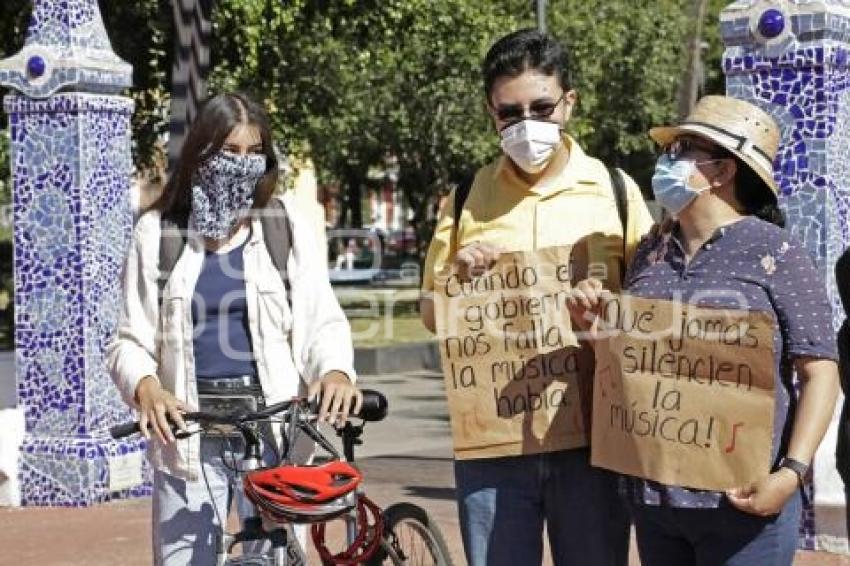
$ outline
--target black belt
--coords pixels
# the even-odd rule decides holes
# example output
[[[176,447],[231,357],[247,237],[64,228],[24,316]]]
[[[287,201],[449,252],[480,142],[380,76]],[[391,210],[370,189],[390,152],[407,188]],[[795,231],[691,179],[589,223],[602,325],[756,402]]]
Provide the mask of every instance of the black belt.
[[[262,390],[260,385],[255,376],[247,375],[242,376],[215,378],[198,378],[196,381],[198,394],[233,394],[237,393],[246,394],[261,394]]]

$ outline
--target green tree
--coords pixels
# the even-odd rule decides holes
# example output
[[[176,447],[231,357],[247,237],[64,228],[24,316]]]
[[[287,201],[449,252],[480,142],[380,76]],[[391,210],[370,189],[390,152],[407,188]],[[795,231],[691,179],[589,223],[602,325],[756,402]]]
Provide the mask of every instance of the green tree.
[[[134,99],[135,111],[132,122],[134,162],[141,168],[150,166],[160,151],[160,141],[168,125],[168,73],[171,63],[171,25],[169,0],[136,0],[132,2],[100,2],[104,22],[115,52],[133,66],[133,87],[125,93]],[[32,6],[31,0],[4,0],[0,5],[0,58],[6,58],[18,52],[23,46]],[[0,203],[9,201],[10,196],[8,145],[8,118],[4,112],[0,113]],[[0,87],[0,97],[8,93],[8,89]]]
[[[329,3],[305,2],[280,3],[266,0],[231,1],[223,0],[218,5],[214,15],[213,72],[210,80],[211,90],[242,90],[265,102],[282,148],[285,152],[300,155],[310,154],[317,163],[323,181],[334,179],[346,184],[355,226],[359,224],[359,192],[368,168],[378,157],[377,144],[369,138],[373,116],[370,111],[369,82],[372,71],[366,47],[373,42],[368,20],[371,12],[379,3],[345,1]]]
[[[0,5],[0,58],[5,58],[17,52],[22,48],[31,5],[30,0],[4,0]],[[0,206],[7,204],[11,201],[11,183],[8,122],[8,117],[0,108]],[[0,86],[0,104],[9,91],[4,87]]]
[[[456,184],[498,153],[498,138],[485,111],[485,100],[480,72],[481,61],[492,42],[508,31],[530,24],[533,14],[526,2],[506,2],[487,4],[474,2],[417,0],[400,3],[397,20],[393,24],[394,29],[404,29],[405,33],[386,34],[393,39],[380,56],[386,70],[378,111],[385,126],[384,142],[399,161],[399,185],[414,213],[413,220],[420,252],[424,252],[432,227],[428,222],[428,208],[437,194]]]
[[[633,175],[647,193],[657,151],[647,133],[650,127],[676,119],[676,95],[685,60],[686,14],[682,0],[633,0],[613,2],[608,0],[552,0],[549,14],[550,31],[568,46],[572,55],[575,85],[580,97],[579,109],[568,127],[590,154],[612,165],[620,166]]]
[[[169,122],[170,76],[172,61],[172,25],[170,0],[135,0],[131,2],[100,2],[102,16],[114,50],[121,57],[133,66],[133,87],[125,93],[134,100],[135,108],[132,120],[134,162],[138,168],[144,169],[149,167],[162,157],[163,148],[163,137],[168,130]]]
[[[380,162],[387,153],[397,156],[400,168],[400,186],[416,212],[415,225],[422,225],[430,195],[447,186],[492,155],[497,147],[484,115],[479,73],[480,60],[488,45],[504,31],[518,26],[518,20],[507,10],[462,0],[389,0],[381,1],[297,2],[286,5],[258,0],[221,2],[215,17],[214,71],[211,83],[215,89],[239,89],[260,95],[271,110],[276,129],[290,152],[309,152],[318,165],[324,180],[336,179],[345,185],[353,225],[359,224],[359,198],[369,167]],[[504,2],[504,6],[520,6],[525,2]]]
[[[722,67],[722,58],[725,47],[720,32],[720,22],[719,17],[722,10],[729,5],[728,0],[709,0],[709,7],[707,11],[703,36],[705,43],[705,49],[703,53],[703,65],[705,76],[703,94],[725,94],[725,77]]]
[[[291,155],[313,157],[323,182],[336,181],[344,186],[350,224],[359,225],[360,198],[370,169],[389,154],[399,159],[399,185],[415,214],[414,222],[423,248],[428,239],[427,207],[434,194],[445,190],[498,153],[498,139],[485,112],[479,66],[485,51],[496,38],[517,28],[534,25],[533,4],[525,0],[287,0],[218,0],[214,17],[211,90],[243,90],[267,105],[280,148]],[[591,154],[628,170],[647,189],[656,151],[646,133],[649,127],[675,118],[677,84],[683,67],[688,24],[685,0],[549,0],[549,30],[569,47],[573,60],[574,81],[581,103],[568,129]],[[116,52],[134,66],[134,158],[144,168],[156,158],[167,126],[172,40],[170,0],[138,0],[134,2],[101,2],[102,13]],[[0,44],[6,57],[20,48],[30,7],[29,0],[4,0],[0,5]],[[724,0],[711,0],[704,34],[710,46],[706,55],[707,89],[715,92],[723,77],[719,69],[720,42],[716,21]],[[4,148],[0,142],[0,180],[8,178]]]
[[[325,181],[335,179],[344,185],[353,225],[359,225],[359,199],[368,169],[389,152],[398,158],[400,173],[399,184],[414,212],[414,225],[424,245],[428,238],[427,206],[435,193],[442,191],[498,153],[497,138],[485,114],[479,67],[488,46],[506,32],[534,24],[531,4],[523,0],[498,0],[488,3],[459,0],[406,0],[321,2],[301,0],[284,5],[268,0],[221,0],[216,13],[213,88],[240,89],[260,95],[274,115],[275,128],[290,152],[310,151]],[[647,189],[656,151],[646,132],[651,126],[674,120],[677,87],[684,63],[687,23],[683,0],[551,0],[549,10],[549,28],[572,52],[575,84],[581,96],[580,107],[568,129],[591,154],[631,171]]]

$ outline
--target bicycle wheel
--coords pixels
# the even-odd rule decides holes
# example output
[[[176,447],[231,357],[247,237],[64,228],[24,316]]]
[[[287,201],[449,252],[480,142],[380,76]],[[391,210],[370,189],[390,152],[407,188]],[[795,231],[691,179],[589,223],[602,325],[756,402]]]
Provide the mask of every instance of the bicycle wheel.
[[[444,537],[431,517],[422,507],[409,503],[396,503],[384,510],[384,541],[374,556],[367,562],[368,566],[390,565],[419,566],[453,566]]]

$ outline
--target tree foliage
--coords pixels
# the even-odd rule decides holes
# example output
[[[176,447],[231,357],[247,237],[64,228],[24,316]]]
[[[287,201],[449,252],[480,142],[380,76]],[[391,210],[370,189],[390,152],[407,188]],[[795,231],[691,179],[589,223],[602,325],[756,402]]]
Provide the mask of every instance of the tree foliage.
[[[368,168],[389,152],[399,159],[399,183],[415,213],[415,225],[419,225],[433,194],[447,188],[498,153],[498,140],[485,113],[479,65],[489,45],[506,32],[533,24],[532,2],[521,0],[496,0],[486,3],[463,0],[374,0],[323,2],[303,0],[282,4],[268,0],[220,0],[216,14],[213,83],[217,89],[240,89],[259,94],[273,113],[276,128],[289,151],[310,151],[324,179],[341,180],[352,200],[358,199]],[[568,128],[591,154],[629,170],[647,187],[656,152],[647,134],[649,127],[674,119],[676,94],[683,63],[687,25],[683,0],[550,0],[549,5],[549,30],[566,44],[572,54],[575,85],[581,97],[580,109]]]
[[[675,119],[677,90],[683,68],[686,42],[683,31],[687,29],[683,3],[679,0],[631,0],[622,2],[571,0],[552,0],[550,13],[551,31],[569,47],[573,61],[575,86],[580,98],[579,111],[568,127],[590,153],[608,163],[622,167],[637,178],[642,187],[647,188],[654,162],[655,149],[647,133],[649,128]]]
[[[160,158],[164,149],[162,141],[169,124],[170,81],[173,50],[171,0],[134,0],[130,2],[100,2],[102,16],[114,50],[122,58],[133,66],[133,88],[125,93],[134,100],[135,108],[132,120],[134,161],[139,168],[147,168]]]
[[[479,3],[462,0],[343,0],[335,2],[295,2],[287,4],[259,0],[219,2],[215,19],[214,73],[211,81],[216,89],[241,89],[261,96],[272,113],[274,123],[288,151],[307,152],[315,159],[324,180],[335,179],[343,183],[350,197],[353,223],[357,224],[359,190],[366,180],[368,169],[389,154],[398,158],[401,186],[419,218],[424,218],[427,197],[452,182],[494,153],[494,137],[487,124],[483,110],[479,73],[480,59],[489,44],[505,30],[515,28],[521,21]]]
[[[32,3],[28,0],[4,0],[0,5],[0,58],[5,58],[19,51],[23,45],[25,32]],[[0,108],[0,205],[10,202],[11,186],[8,121],[6,114]],[[8,94],[8,90],[0,85],[0,101]]]
[[[133,66],[133,88],[126,93],[135,101],[135,110],[132,121],[134,162],[140,169],[151,165],[160,150],[159,142],[168,126],[168,100],[171,59],[171,9],[169,0],[135,0],[131,2],[100,2],[102,15],[115,52]],[[32,0],[1,0],[0,5],[0,58],[6,58],[18,52],[23,46],[32,8]],[[5,113],[0,112],[0,167],[0,192],[8,198],[9,186],[7,120]],[[8,93],[7,89],[0,87],[0,96]]]
[[[489,45],[504,33],[534,24],[533,2],[526,0],[262,0],[217,0],[214,16],[211,91],[242,90],[263,102],[270,113],[279,147],[288,154],[312,156],[323,182],[338,181],[346,190],[352,223],[358,224],[359,199],[370,169],[391,154],[398,159],[399,184],[413,210],[423,242],[427,240],[426,208],[433,195],[448,188],[498,153],[498,139],[485,112],[479,65]],[[688,30],[686,0],[549,0],[548,29],[569,47],[580,104],[568,128],[589,153],[629,171],[647,189],[655,152],[646,132],[651,126],[673,120]],[[156,156],[167,128],[172,42],[170,0],[136,0],[132,2],[100,2],[104,19],[116,52],[134,66],[134,155],[137,165],[148,166]],[[4,57],[20,49],[30,6],[29,0],[0,1],[0,46]],[[716,92],[723,85],[718,61],[722,50],[716,20],[724,0],[711,0],[705,35],[707,43],[707,90]],[[0,142],[0,179],[8,179],[4,145]]]
[[[725,49],[720,32],[719,17],[722,10],[730,4],[728,0],[709,0],[703,36],[705,50],[703,51],[704,81],[703,94],[725,94],[725,76],[722,69],[722,57]]]

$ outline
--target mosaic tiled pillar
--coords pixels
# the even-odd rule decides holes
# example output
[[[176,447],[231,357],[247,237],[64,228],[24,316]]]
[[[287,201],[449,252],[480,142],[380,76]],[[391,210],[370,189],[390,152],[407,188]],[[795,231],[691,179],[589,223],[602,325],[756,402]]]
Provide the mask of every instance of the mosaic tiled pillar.
[[[13,185],[16,326],[15,339],[18,401],[26,414],[26,434],[21,454],[20,471],[22,504],[76,506],[149,493],[149,486],[141,482],[142,446],[139,441],[114,442],[107,436],[107,427],[130,418],[104,368],[104,350],[118,323],[121,297],[120,275],[133,223],[129,195],[132,100],[116,94],[130,84],[131,68],[113,53],[95,0],[36,0],[25,46],[19,54],[0,62],[0,82],[18,92],[3,101],[10,120]]]
[[[731,4],[721,13],[721,31],[726,47],[723,63],[729,95],[753,102],[766,110],[776,119],[782,130],[782,141],[775,165],[775,174],[781,190],[780,202],[788,216],[790,230],[806,245],[827,285],[834,315],[833,324],[837,330],[844,317],[834,281],[833,270],[836,259],[850,243],[850,71],[847,64],[850,47],[850,0],[742,0]],[[843,524],[844,503],[841,482],[835,470],[834,459],[836,415],[814,463],[814,492],[816,505],[805,510],[802,546],[847,551],[847,542]]]

